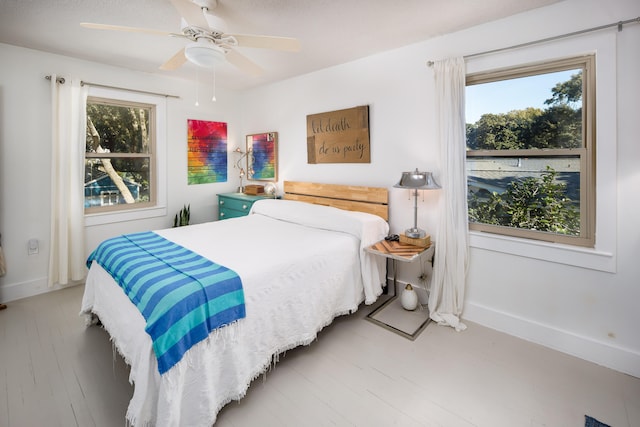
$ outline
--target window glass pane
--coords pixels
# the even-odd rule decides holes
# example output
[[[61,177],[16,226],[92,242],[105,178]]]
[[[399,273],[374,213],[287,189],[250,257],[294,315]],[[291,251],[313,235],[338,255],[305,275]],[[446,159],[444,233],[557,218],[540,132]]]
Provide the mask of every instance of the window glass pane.
[[[595,116],[595,55],[565,58],[545,63],[524,64],[507,69],[500,69],[467,75],[466,98],[467,164],[469,218],[471,230],[508,236],[593,247],[595,240],[594,124],[592,120]]]
[[[469,222],[556,233],[576,236],[580,234],[580,156],[557,156],[553,157],[467,157]]]
[[[467,86],[466,95],[467,149],[472,150],[545,149],[572,148],[582,147],[582,69],[571,70],[548,73],[483,83]]]
[[[151,107],[112,105],[88,101],[87,106],[87,124],[88,128],[86,148],[86,152],[136,153],[150,153],[150,123]]]
[[[149,202],[150,198],[150,158],[112,158],[110,159],[85,159],[85,182],[84,186],[85,208]]]

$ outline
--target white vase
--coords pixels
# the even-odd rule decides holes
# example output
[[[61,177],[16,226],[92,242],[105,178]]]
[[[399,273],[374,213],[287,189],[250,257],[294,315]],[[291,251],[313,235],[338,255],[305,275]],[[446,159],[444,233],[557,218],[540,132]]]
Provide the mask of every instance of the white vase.
[[[407,284],[400,295],[402,307],[407,310],[412,311],[416,309],[418,305],[418,296],[411,284]]]

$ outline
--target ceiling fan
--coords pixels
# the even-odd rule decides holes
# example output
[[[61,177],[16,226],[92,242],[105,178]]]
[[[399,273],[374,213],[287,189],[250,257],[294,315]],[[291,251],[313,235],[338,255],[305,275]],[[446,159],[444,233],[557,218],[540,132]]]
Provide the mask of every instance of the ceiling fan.
[[[151,29],[92,23],[80,23],[85,28],[131,32],[186,38],[190,42],[159,67],[163,70],[173,70],[178,68],[188,61],[202,67],[211,68],[225,60],[249,75],[257,76],[263,73],[261,67],[237,51],[235,47],[250,47],[295,52],[300,50],[300,42],[294,38],[257,35],[235,34],[226,33],[226,21],[210,12],[217,6],[217,0],[170,0],[181,16],[182,20],[181,33],[174,33]]]

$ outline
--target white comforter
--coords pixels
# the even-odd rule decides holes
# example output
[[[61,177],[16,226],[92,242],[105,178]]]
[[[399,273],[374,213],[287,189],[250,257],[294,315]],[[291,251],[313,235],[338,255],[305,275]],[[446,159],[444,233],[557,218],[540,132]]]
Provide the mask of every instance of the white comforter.
[[[184,358],[168,372],[160,376],[149,336],[144,332],[144,318],[105,270],[95,263],[91,267],[86,283],[81,312],[97,314],[122,356],[131,367],[130,380],[136,386],[127,413],[127,420],[133,425],[182,426],[211,426],[215,421],[219,410],[230,401],[242,398],[251,382],[269,367],[275,355],[294,347],[311,343],[319,330],[330,323],[336,316],[357,310],[360,302],[373,303],[382,291],[385,263],[365,252],[364,248],[383,238],[388,232],[388,224],[376,216],[298,202],[278,200],[265,200],[255,203],[251,215],[246,217],[157,231],[161,235],[237,272],[243,281],[247,314],[246,318],[218,330],[188,351]]]

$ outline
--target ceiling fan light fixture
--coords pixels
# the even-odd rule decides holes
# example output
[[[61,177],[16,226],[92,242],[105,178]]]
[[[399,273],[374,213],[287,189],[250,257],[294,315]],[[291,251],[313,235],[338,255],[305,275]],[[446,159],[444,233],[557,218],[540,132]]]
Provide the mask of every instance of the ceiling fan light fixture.
[[[191,62],[199,66],[206,68],[212,68],[216,65],[225,62],[225,53],[224,49],[211,43],[204,41],[205,42],[198,41],[188,44],[185,48],[185,57]]]

